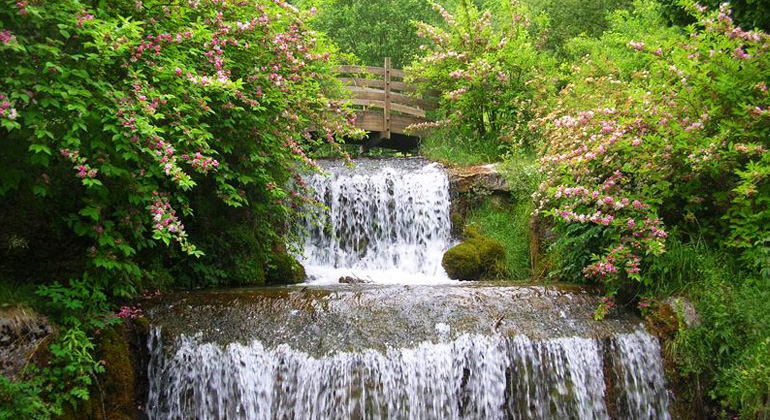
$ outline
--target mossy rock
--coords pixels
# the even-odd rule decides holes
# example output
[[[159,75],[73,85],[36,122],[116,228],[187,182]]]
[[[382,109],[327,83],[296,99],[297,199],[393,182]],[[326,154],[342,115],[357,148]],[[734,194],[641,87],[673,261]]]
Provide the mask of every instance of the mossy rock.
[[[306,277],[305,269],[293,256],[285,252],[281,252],[273,256],[272,262],[267,271],[267,280],[268,284],[297,284],[303,282]]]
[[[449,249],[442,258],[442,265],[451,279],[466,280],[476,280],[493,279],[502,273],[501,267],[505,258],[505,249],[498,241],[480,234],[474,230],[468,229],[466,233],[467,240]]]
[[[139,414],[135,401],[136,367],[131,358],[131,344],[129,338],[129,331],[125,323],[119,323],[105,328],[101,330],[96,340],[97,347],[94,357],[104,365],[105,372],[97,375],[95,383],[89,389],[89,400],[79,401],[77,406],[65,405],[62,415],[56,418],[60,420],[129,420],[138,418]]]

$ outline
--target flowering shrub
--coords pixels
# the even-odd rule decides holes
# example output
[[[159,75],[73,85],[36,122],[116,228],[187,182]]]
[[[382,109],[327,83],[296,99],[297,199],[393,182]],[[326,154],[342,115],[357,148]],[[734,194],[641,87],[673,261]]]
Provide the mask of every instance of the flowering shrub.
[[[605,48],[620,36],[630,36],[622,46],[615,44],[610,56],[592,55],[573,68],[572,83],[563,90],[555,107],[535,124],[547,132],[542,162],[549,176],[538,192],[539,211],[552,219],[567,240],[593,229],[592,240],[582,243],[592,260],[580,269],[580,276],[606,284],[610,296],[622,287],[652,286],[656,280],[645,276],[644,265],[665,250],[666,239],[673,227],[678,235],[704,235],[714,241],[739,252],[748,264],[769,264],[760,258],[770,236],[770,152],[769,98],[766,84],[770,76],[770,37],[766,33],[742,30],[734,25],[726,7],[710,12],[690,1],[687,9],[699,20],[687,37],[645,31],[659,24],[642,20],[654,20],[654,6],[643,4],[636,17],[621,15],[614,32],[603,39]],[[598,318],[606,311],[599,309]]]
[[[456,14],[451,14],[436,3],[433,7],[442,15],[448,30],[424,23],[419,24],[418,34],[428,42],[422,48],[427,52],[412,65],[411,72],[423,79],[422,84],[426,90],[439,91],[441,95],[441,107],[447,124],[465,136],[480,139],[524,136],[529,111],[531,92],[530,82],[540,58],[530,40],[529,20],[523,9],[513,0],[496,13],[501,21],[496,30],[490,11],[481,12],[468,0],[460,1]]]
[[[284,1],[131,1],[89,2],[74,0],[50,2],[4,0],[0,9],[0,122],[9,153],[1,159],[5,169],[0,172],[0,195],[22,197],[31,192],[40,200],[75,197],[77,205],[64,220],[83,242],[88,269],[112,288],[113,294],[133,294],[146,272],[141,264],[157,255],[156,242],[177,243],[182,255],[199,257],[218,249],[199,249],[194,243],[222,230],[198,225],[202,218],[225,222],[234,214],[247,215],[259,229],[262,247],[254,252],[268,255],[279,232],[305,197],[301,191],[287,191],[301,168],[316,165],[305,155],[309,147],[327,141],[336,147],[338,138],[352,133],[352,114],[338,105],[341,91],[332,77],[333,63],[329,53],[303,22],[304,15]],[[325,135],[314,138],[311,131],[319,131]],[[181,256],[169,247],[169,254]]]

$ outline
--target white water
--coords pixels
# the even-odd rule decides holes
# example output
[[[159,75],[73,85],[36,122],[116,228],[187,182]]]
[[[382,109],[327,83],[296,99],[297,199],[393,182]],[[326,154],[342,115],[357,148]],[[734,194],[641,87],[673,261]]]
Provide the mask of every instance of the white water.
[[[668,420],[668,401],[659,360],[649,356],[659,354],[658,344],[643,331],[617,335],[607,344],[599,340],[573,337],[534,341],[522,336],[507,338],[497,335],[488,336],[463,334],[452,341],[424,342],[413,348],[390,349],[385,353],[369,350],[353,353],[342,352],[317,359],[283,345],[268,350],[255,340],[249,345],[200,343],[188,337],[181,337],[173,354],[163,354],[160,331],[156,329],[150,342],[151,351],[149,412],[151,420],[286,420],[498,420],[510,419],[533,420],[608,420],[603,360],[607,347],[624,351],[607,353],[616,371],[624,380],[616,380],[618,403],[624,410],[615,418],[633,420]]]
[[[300,260],[306,268],[310,283],[320,284],[337,283],[340,277],[349,276],[377,283],[433,284],[450,282],[441,265],[442,254],[451,246],[450,201],[447,175],[439,165],[420,160],[401,160],[363,161],[353,170],[340,163],[326,163],[327,176],[316,174],[309,175],[305,180],[316,192],[316,197],[328,207],[328,211],[319,215],[325,226],[308,225],[309,231],[304,244],[304,255]]]
[[[596,339],[580,322],[590,318],[591,309],[579,319],[567,319],[566,312],[581,306],[576,299],[563,311],[557,328],[549,323],[555,309],[546,295],[504,292],[511,288],[494,287],[484,290],[454,285],[426,289],[457,291],[461,298],[439,297],[426,307],[414,288],[397,288],[403,294],[385,293],[376,288],[358,290],[351,301],[332,292],[310,295],[304,287],[281,299],[243,299],[231,302],[259,326],[226,316],[214,319],[215,329],[235,330],[268,328],[269,335],[246,344],[229,335],[222,345],[181,334],[164,342],[160,328],[155,328],[147,344],[150,349],[148,415],[153,420],[671,420],[658,341],[644,331],[605,320],[609,332]],[[310,227],[302,260],[314,284],[337,283],[340,276],[351,276],[381,283],[451,283],[439,264],[444,251],[451,245],[447,175],[439,166],[421,161],[364,162],[353,171],[334,163],[326,164],[330,177],[310,176],[306,180],[330,210],[317,216],[326,220],[326,228]],[[308,353],[328,346],[323,342],[348,343],[351,350]],[[422,329],[419,321],[429,315],[435,318],[435,328]],[[183,302],[169,308],[182,311],[202,311]],[[546,337],[535,341],[520,333],[538,327],[533,335]],[[351,331],[367,340],[356,340],[346,335]],[[375,326],[373,331],[360,328],[360,322]],[[461,313],[480,314],[472,322]],[[263,344],[273,337],[281,337],[271,345]],[[194,332],[202,324],[188,322]],[[372,339],[383,345],[375,351]],[[230,313],[215,307],[217,314]],[[499,333],[513,330],[512,336]]]

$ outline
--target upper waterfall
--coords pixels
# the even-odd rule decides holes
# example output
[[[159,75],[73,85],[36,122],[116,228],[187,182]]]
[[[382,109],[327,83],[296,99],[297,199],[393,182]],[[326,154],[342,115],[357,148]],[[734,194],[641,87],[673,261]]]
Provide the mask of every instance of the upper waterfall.
[[[322,224],[316,224],[309,217],[304,245],[304,255],[301,260],[313,282],[336,282],[340,276],[350,276],[385,283],[432,283],[449,281],[441,265],[441,258],[451,243],[450,202],[447,175],[440,165],[420,159],[359,160],[354,170],[339,161],[321,162],[327,175],[309,174],[304,181],[315,191],[317,199],[327,207],[327,211],[320,211],[315,214]]]

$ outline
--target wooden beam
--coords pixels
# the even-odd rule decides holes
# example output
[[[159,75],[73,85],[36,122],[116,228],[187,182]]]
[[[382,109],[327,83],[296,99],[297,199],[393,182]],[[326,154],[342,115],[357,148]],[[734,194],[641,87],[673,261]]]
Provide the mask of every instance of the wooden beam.
[[[391,102],[399,103],[404,105],[415,106],[423,109],[430,110],[437,108],[437,103],[433,101],[406,95],[395,93],[391,93]],[[365,99],[379,101],[384,101],[384,90],[353,86],[348,86],[347,89],[351,91],[355,99]]]
[[[377,111],[356,111],[357,117],[356,126],[366,131],[379,132],[384,132],[382,113]],[[392,114],[391,129],[392,133],[401,134],[407,134],[404,129],[409,125],[422,123],[427,120],[413,116],[402,115]]]
[[[384,120],[384,128],[385,128],[383,137],[387,139],[391,139],[391,86],[390,88],[391,78],[390,57],[385,57],[385,86],[384,91],[385,95]]]
[[[360,74],[369,74],[381,76],[384,76],[386,72],[386,68],[367,66],[342,65],[337,67],[337,73]],[[406,77],[406,73],[402,70],[396,69],[391,69],[391,77],[402,78]]]
[[[426,110],[391,102],[390,107],[392,111],[398,112],[422,118],[426,117]],[[385,100],[354,99],[353,99],[349,102],[356,106],[361,106],[379,108],[385,109]]]

